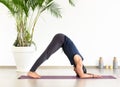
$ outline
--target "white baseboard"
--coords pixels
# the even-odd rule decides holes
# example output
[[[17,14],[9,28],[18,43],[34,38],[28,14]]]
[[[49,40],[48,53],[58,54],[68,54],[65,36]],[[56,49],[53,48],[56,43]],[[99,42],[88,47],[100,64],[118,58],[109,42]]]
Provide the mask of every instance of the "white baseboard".
[[[41,66],[38,68],[45,69],[55,69],[58,68],[56,69],[69,68],[73,68],[73,66]],[[15,66],[0,66],[0,69],[9,69],[7,68],[11,69],[15,69],[17,67]],[[89,69],[94,68],[98,68],[98,66],[84,66],[87,68],[91,68]],[[120,65],[119,68],[120,70]]]
[[[50,69],[59,68],[57,69],[62,68],[73,68],[73,66],[41,66],[38,68],[45,69]],[[9,68],[14,69],[17,67],[15,66],[0,66],[0,68],[8,68],[11,69]],[[98,68],[98,66],[84,66],[87,68]],[[120,66],[119,67],[120,69]]]

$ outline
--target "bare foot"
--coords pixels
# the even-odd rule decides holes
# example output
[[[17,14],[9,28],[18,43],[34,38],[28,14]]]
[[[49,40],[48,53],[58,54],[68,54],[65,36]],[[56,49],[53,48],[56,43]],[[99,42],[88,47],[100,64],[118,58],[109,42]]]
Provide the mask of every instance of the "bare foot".
[[[28,74],[27,75],[33,78],[40,78],[40,74],[39,76],[36,72],[28,72]]]

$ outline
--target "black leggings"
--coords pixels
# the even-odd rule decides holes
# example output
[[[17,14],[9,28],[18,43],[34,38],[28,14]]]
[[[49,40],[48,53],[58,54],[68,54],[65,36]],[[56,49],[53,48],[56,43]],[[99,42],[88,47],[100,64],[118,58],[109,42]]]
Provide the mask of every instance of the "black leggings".
[[[60,48],[62,47],[62,48],[64,52],[68,58],[71,64],[74,65],[75,65],[73,58],[75,54],[76,55],[77,54],[81,56],[81,57],[83,61],[83,58],[78,51],[74,44],[68,37],[63,34],[56,34],[51,42],[46,49],[42,54],[37,60],[34,64],[30,70],[31,71],[33,72],[36,71],[37,68],[46,60],[54,53]]]

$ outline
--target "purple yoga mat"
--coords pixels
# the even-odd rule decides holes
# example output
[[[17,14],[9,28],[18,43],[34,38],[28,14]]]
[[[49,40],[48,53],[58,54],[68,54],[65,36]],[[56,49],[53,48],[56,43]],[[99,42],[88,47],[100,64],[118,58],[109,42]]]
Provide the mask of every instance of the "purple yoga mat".
[[[74,76],[40,76],[42,77],[38,79],[81,79],[81,78]],[[84,78],[87,79],[117,79],[113,76],[109,75],[105,75],[105,76],[100,77],[102,78]],[[28,76],[27,76],[23,75],[18,78],[19,79],[36,79]]]

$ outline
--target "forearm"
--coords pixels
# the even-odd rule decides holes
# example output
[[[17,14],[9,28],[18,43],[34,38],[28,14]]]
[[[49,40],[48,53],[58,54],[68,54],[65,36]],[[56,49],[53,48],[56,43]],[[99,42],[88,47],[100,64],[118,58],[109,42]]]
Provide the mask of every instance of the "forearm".
[[[90,73],[84,73],[82,69],[78,67],[74,67],[76,68],[74,69],[78,77],[83,78],[99,78],[103,76],[99,75],[98,75]]]
[[[94,78],[94,74],[84,74],[79,77],[81,78]]]
[[[81,78],[92,78],[94,76],[91,74],[84,73],[81,66],[76,66],[75,70],[76,69],[75,71],[77,75]]]

